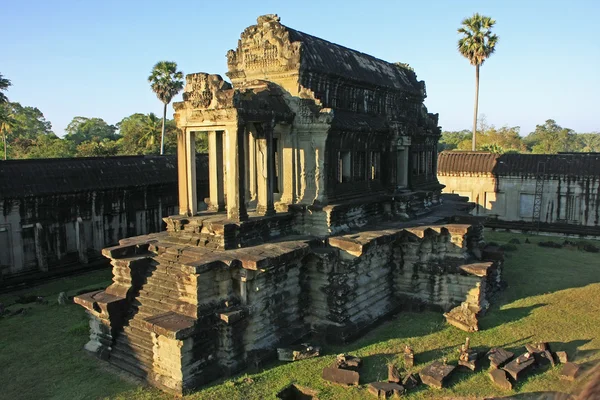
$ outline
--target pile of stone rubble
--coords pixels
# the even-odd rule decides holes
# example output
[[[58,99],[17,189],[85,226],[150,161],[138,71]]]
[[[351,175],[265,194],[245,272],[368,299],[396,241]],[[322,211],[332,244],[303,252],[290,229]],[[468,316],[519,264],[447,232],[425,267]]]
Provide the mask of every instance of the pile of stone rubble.
[[[572,380],[576,379],[580,371],[580,365],[568,361],[568,354],[564,351],[551,351],[549,344],[544,342],[526,344],[524,353],[518,356],[513,352],[500,348],[483,349],[471,347],[469,337],[458,350],[458,361],[456,365],[449,363],[445,357],[441,360],[437,360],[427,365],[418,373],[407,373],[403,375],[393,363],[388,364],[388,381],[371,382],[366,385],[370,393],[381,399],[402,395],[422,384],[439,389],[444,388],[452,375],[457,369],[476,371],[482,367],[486,358],[489,362],[489,370],[488,374],[493,384],[504,390],[511,390],[516,382],[521,380],[533,371],[542,369],[549,366],[555,367],[558,363],[564,364],[560,372],[561,379]],[[361,370],[362,362],[361,358],[347,354],[339,354],[332,365],[323,369],[322,378],[327,381],[337,384],[348,386],[359,386],[361,379]],[[291,361],[320,356],[320,348],[305,344],[292,349],[278,349],[280,360]],[[403,354],[405,368],[410,369],[415,365],[415,355],[410,346],[405,346]]]

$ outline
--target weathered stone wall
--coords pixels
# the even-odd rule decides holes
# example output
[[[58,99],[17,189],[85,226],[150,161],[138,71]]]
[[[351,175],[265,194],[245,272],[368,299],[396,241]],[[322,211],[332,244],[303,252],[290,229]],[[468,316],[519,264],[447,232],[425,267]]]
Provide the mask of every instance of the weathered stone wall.
[[[0,186],[0,280],[10,277],[29,276],[70,265],[84,264],[99,258],[103,248],[117,244],[120,239],[159,231],[163,229],[163,217],[175,214],[177,205],[177,177],[174,171],[170,182],[160,181],[156,183],[147,182],[137,186],[123,186],[117,177],[107,183],[99,182],[96,190],[80,190],[76,185],[70,186],[66,183],[52,189],[57,193],[49,193],[41,191],[39,195],[17,195],[13,185],[5,190]],[[93,167],[78,165],[74,158],[72,168],[82,172],[67,177],[68,181],[86,181]],[[208,184],[205,171],[198,171],[198,199],[203,199],[208,194]],[[18,163],[21,169],[25,167],[35,168],[36,159]],[[32,184],[28,176],[23,176],[23,185]],[[113,164],[117,167],[124,157],[116,157]],[[102,158],[104,165],[110,164],[110,158]],[[204,161],[199,156],[198,167],[202,167]],[[144,177],[139,175],[140,182],[144,182]]]

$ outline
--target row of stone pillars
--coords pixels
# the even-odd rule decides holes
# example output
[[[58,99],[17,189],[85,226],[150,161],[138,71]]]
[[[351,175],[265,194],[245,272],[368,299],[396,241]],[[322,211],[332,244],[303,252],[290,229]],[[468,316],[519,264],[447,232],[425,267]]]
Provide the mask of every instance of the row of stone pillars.
[[[246,124],[240,122],[236,124],[225,125],[223,129],[208,129],[209,159],[210,207],[212,211],[227,211],[227,218],[236,221],[244,221],[248,219],[248,215],[246,207],[246,173],[249,161],[247,145],[247,136],[248,132]],[[270,123],[253,124],[252,132],[258,151],[254,166],[251,170],[256,171],[257,195],[257,214],[266,216],[275,214],[273,191],[274,173],[273,142],[273,132],[274,124]],[[178,137],[178,155],[179,193],[180,215],[194,216],[197,212],[195,145],[195,134],[201,130],[197,128],[189,128]]]

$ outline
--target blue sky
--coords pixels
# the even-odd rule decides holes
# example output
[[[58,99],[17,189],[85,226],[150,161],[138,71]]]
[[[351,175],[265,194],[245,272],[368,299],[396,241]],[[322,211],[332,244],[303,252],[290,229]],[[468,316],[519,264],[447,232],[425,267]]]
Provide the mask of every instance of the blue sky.
[[[467,129],[471,126],[474,95],[474,68],[456,51],[457,29],[462,18],[479,12],[497,19],[495,31],[500,38],[496,53],[481,68],[480,110],[489,124],[519,126],[524,136],[547,119],[553,118],[561,125],[582,132],[599,131],[600,81],[600,0],[543,1],[512,0],[366,1],[250,1],[179,0],[174,2],[125,0],[0,0],[2,23],[0,72],[13,82],[7,97],[24,105],[37,106],[52,123],[54,132],[62,136],[66,126],[74,116],[99,117],[112,124],[135,112],[162,112],[161,104],[151,91],[146,80],[154,63],[163,59],[176,61],[183,73],[204,72],[226,74],[226,51],[235,47],[244,28],[255,23],[257,15],[277,12],[283,24],[389,61],[409,63],[427,84],[429,112],[440,113],[440,123],[445,130]]]

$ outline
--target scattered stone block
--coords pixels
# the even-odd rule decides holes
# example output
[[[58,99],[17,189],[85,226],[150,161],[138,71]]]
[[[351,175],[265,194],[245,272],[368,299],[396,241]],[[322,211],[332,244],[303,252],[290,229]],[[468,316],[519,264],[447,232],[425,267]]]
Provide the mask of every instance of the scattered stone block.
[[[414,352],[410,346],[406,345],[404,349],[404,358],[405,368],[412,368],[414,365]]]
[[[400,383],[401,381],[401,377],[400,373],[395,365],[390,363],[389,365],[388,363],[388,382],[393,383]]]
[[[420,383],[420,379],[418,374],[407,374],[402,381],[402,385],[405,389],[409,390],[414,388],[418,386]]]
[[[359,372],[347,369],[338,368],[335,366],[331,367],[327,367],[323,369],[322,376],[323,379],[334,383],[345,385],[351,385],[358,386],[360,377]]]
[[[556,357],[560,363],[564,364],[568,362],[568,356],[566,352],[564,351],[558,351],[555,353]]]
[[[469,332],[475,332],[479,330],[478,325],[477,313],[470,309],[468,303],[464,302],[459,306],[454,308],[447,313],[444,313],[444,317],[445,317],[448,323],[464,331]]]
[[[465,341],[465,344],[460,346],[459,353],[459,358],[458,365],[466,367],[473,371],[477,368],[478,364],[479,355],[477,351],[470,348],[470,339],[468,336]]]
[[[373,382],[368,385],[369,391],[380,399],[385,399],[395,395],[400,397],[404,392],[404,388],[400,385],[396,383],[386,382]]]
[[[526,374],[528,370],[534,366],[535,362],[533,355],[529,353],[525,353],[508,363],[503,369],[516,381],[517,381]]]
[[[508,362],[513,359],[514,353],[501,348],[491,348],[487,354],[488,359],[490,360],[490,367],[496,369],[501,367]]]
[[[507,375],[506,371],[499,369],[493,369],[489,371],[489,376],[493,383],[497,386],[504,390],[512,390],[512,384]]]
[[[358,371],[362,364],[362,360],[361,358],[346,354],[339,354],[336,358],[336,367],[338,368],[347,369],[351,370]]]
[[[454,370],[456,366],[445,364],[439,361],[435,361],[423,369],[420,373],[420,377],[422,382],[427,385],[433,387],[441,389],[443,386],[446,380]]]
[[[306,344],[301,344],[301,345],[289,347],[289,348],[277,348],[278,358],[281,361],[296,361],[316,357],[320,355],[320,347],[313,346]]]
[[[548,343],[544,342],[540,342],[538,343],[534,343],[526,344],[525,346],[528,352],[534,356],[536,364],[540,366],[545,366],[550,365],[555,366],[555,361],[550,350]]]
[[[64,305],[68,304],[69,301],[67,296],[65,292],[60,292],[57,300],[59,305]]]
[[[561,379],[569,380],[570,381],[574,381],[577,377],[579,375],[580,369],[580,365],[577,364],[572,362],[568,362],[563,365],[560,374]]]

